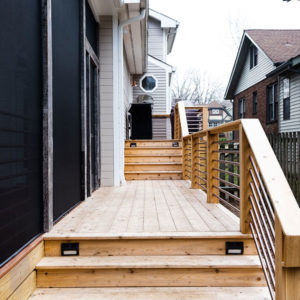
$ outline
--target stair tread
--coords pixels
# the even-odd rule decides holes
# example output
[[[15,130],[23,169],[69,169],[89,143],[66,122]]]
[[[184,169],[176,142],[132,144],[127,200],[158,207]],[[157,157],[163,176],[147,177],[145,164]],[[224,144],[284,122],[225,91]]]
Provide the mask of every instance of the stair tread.
[[[126,171],[123,173],[128,174],[157,174],[157,173],[164,174],[180,174],[183,172],[181,171],[172,170],[166,171],[162,171],[158,170],[154,171],[149,171],[138,170],[134,171]]]
[[[67,233],[53,232],[54,231],[45,234],[44,237],[45,240],[65,240],[69,239],[74,240],[92,240],[123,239],[161,239],[225,239],[236,239],[234,238],[243,239],[251,239],[253,238],[251,234],[243,234],[239,232],[154,232],[132,233],[124,233],[119,232],[113,233],[112,232],[108,233],[89,233],[85,232]]]
[[[231,268],[261,268],[261,265],[258,256],[254,255],[228,256],[214,255],[208,256],[204,255],[200,256],[191,256],[185,255],[187,256],[91,256],[49,257],[45,257],[40,261],[36,267],[36,269],[85,269],[110,269],[133,268],[153,269],[157,268],[161,269],[172,268]]]
[[[127,163],[126,161],[125,165],[182,165],[182,163],[180,162],[133,162]]]
[[[145,149],[177,149],[182,150],[182,147],[180,146],[176,147],[168,146],[142,146],[130,147],[126,146],[125,149],[125,150],[129,150],[138,149],[136,150]]]
[[[246,300],[250,299],[261,300],[269,300],[270,298],[267,288],[263,287],[158,287],[150,287],[131,288],[126,287],[126,288],[50,288],[37,288],[29,300],[80,300],[86,299],[101,300],[124,300],[128,299],[149,300],[155,300],[159,299],[164,300],[174,300],[178,299],[185,300],[208,300],[206,299],[215,300],[232,300],[233,298],[237,300]]]
[[[126,140],[124,141],[128,143],[131,142],[150,142],[148,143],[157,142],[181,142],[181,140],[179,139],[151,139],[153,140],[145,139],[139,139],[135,140]]]
[[[148,154],[125,154],[125,157],[150,157],[154,156],[161,157],[159,156],[174,157],[182,157],[182,154],[177,154],[161,153],[153,153]]]

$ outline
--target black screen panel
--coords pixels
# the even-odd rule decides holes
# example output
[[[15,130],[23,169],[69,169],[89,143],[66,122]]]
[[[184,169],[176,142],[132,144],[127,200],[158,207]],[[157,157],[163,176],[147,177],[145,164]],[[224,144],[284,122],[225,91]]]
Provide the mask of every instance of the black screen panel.
[[[88,1],[86,1],[86,36],[94,51],[97,56],[98,51],[97,50],[98,31],[98,25],[95,19],[92,11],[88,3]]]
[[[52,0],[53,60],[53,149],[53,186],[54,208],[54,220],[58,219],[77,203],[81,200],[80,194],[81,178],[80,170],[81,166],[81,122],[80,111],[81,107],[80,86],[80,1],[68,0]]]
[[[0,0],[0,18],[1,22],[0,33],[0,155],[0,266],[35,237],[42,232],[42,213],[43,209],[42,190],[42,56],[41,21],[41,6],[40,1],[36,0],[21,1],[17,0]]]

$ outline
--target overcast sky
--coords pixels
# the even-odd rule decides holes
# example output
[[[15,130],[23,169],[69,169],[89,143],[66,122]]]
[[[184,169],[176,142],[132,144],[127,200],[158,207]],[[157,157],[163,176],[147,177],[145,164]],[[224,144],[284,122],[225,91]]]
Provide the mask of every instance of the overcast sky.
[[[194,68],[198,68],[207,73],[215,79],[220,81],[224,87],[226,86],[232,69],[237,50],[230,32],[234,31],[234,27],[228,24],[238,22],[245,29],[300,29],[300,1],[294,0],[290,2],[285,2],[282,0],[150,0],[150,7],[171,17],[179,21],[180,25],[172,53],[168,56],[168,62],[177,68],[177,73],[182,74],[187,70]]]

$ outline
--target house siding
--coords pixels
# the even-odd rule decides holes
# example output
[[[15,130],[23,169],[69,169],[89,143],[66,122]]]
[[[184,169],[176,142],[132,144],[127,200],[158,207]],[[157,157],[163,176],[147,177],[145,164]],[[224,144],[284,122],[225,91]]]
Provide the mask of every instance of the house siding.
[[[114,183],[114,155],[113,148],[114,142],[113,138],[114,132],[113,128],[114,124],[113,119],[113,50],[113,39],[112,16],[101,16],[99,45],[100,51],[100,122],[101,142],[100,146],[101,164],[101,186],[112,186]]]
[[[160,25],[160,22],[152,18],[149,18],[148,23],[148,51],[149,55],[151,55],[161,60],[165,60],[166,58],[166,51],[164,48],[164,43],[165,43],[164,39],[166,39],[163,30]]]
[[[152,114],[165,114],[170,112],[168,107],[167,106],[167,78],[166,73],[168,72],[164,69],[152,63],[148,63],[147,71],[146,74],[153,75],[157,80],[158,81],[158,85],[155,91],[147,94],[154,98],[154,102]],[[133,88],[133,99],[136,99],[139,95],[143,95],[146,94],[139,86],[140,80],[142,76],[137,76],[135,77],[137,84],[137,86]]]
[[[259,82],[265,79],[266,75],[270,72],[275,69],[275,68],[272,61],[268,58],[258,49],[258,64],[250,70],[250,52],[249,50],[240,76],[240,79],[237,85],[236,89],[235,94],[239,94],[240,92],[244,91]]]
[[[279,96],[280,94],[279,109],[279,115],[280,119],[279,126],[279,131],[282,132],[287,132],[300,131],[300,75],[296,74],[292,74],[294,75],[289,76],[290,80],[290,119],[288,120],[284,120],[283,117],[283,80],[282,80],[284,77],[280,79],[280,91]]]
[[[234,113],[233,115],[235,121],[239,118],[238,114],[239,108],[238,110],[238,105],[239,99],[244,98],[246,107],[245,112],[245,118],[256,118],[260,121],[262,126],[266,133],[278,133],[278,121],[267,124],[266,117],[266,109],[267,103],[266,105],[267,93],[267,86],[277,82],[277,78],[275,75],[274,77],[268,78],[262,81],[242,92],[236,95],[234,99],[234,105],[233,109]],[[253,103],[252,99],[253,95],[253,92],[257,92],[257,113],[253,115]]]

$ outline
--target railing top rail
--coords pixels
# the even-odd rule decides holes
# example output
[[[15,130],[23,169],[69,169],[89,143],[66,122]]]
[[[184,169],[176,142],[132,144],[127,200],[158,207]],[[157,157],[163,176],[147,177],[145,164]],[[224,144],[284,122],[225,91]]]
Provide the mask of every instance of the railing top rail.
[[[272,203],[280,221],[283,232],[287,236],[300,236],[300,209],[284,174],[272,148],[265,134],[261,125],[257,119],[242,119],[241,122],[242,126],[251,148],[268,192]]]

